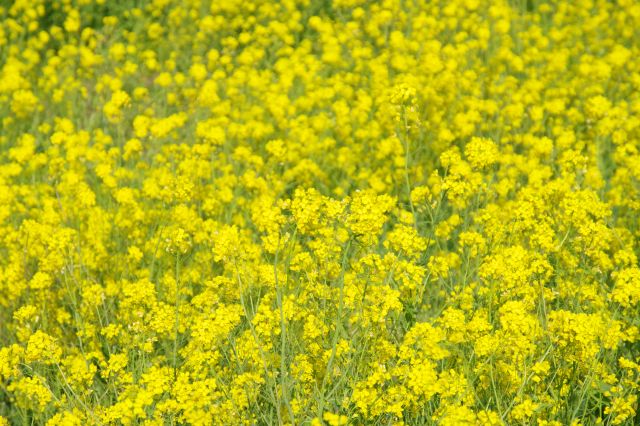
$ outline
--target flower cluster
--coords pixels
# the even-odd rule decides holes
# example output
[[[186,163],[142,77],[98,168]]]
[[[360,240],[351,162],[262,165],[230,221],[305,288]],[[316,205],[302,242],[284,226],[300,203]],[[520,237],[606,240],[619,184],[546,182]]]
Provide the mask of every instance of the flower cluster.
[[[632,0],[532,1],[484,0],[242,0],[18,0],[0,5],[0,425],[356,425],[637,425],[640,413],[640,4]]]

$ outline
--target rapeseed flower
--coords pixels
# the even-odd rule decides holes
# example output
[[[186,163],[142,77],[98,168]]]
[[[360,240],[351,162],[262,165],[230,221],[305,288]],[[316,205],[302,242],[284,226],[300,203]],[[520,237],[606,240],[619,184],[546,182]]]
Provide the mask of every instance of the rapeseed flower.
[[[640,5],[631,0],[574,2],[457,0],[424,2],[355,0],[69,1],[20,0],[0,5],[0,424],[77,425],[81,424],[306,425],[635,425],[639,419],[640,342],[640,148]]]

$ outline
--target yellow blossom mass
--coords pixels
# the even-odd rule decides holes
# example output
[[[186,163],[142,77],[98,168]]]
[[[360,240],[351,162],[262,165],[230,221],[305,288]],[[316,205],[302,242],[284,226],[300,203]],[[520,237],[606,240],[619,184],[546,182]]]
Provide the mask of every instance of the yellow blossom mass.
[[[323,426],[372,425],[586,426],[640,425],[640,3],[636,0],[17,0],[0,2],[0,426],[11,425],[288,425]]]

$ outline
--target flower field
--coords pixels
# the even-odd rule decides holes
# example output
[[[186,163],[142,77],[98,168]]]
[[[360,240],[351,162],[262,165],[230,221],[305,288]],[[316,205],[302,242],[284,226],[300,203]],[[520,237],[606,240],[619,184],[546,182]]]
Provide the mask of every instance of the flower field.
[[[640,425],[640,2],[633,0],[148,0],[0,0],[0,425],[156,425],[487,425]]]

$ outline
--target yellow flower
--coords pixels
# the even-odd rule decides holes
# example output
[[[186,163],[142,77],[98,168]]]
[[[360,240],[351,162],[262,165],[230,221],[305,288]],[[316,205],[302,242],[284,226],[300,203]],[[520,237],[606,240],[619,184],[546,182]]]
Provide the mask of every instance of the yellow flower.
[[[489,139],[485,138],[472,137],[470,141],[465,145],[464,152],[467,159],[474,168],[481,169],[489,166],[497,162],[499,152],[495,143]]]
[[[24,118],[36,111],[40,103],[38,98],[34,95],[32,91],[28,90],[16,90],[12,95],[11,108],[15,115],[19,118]]]
[[[112,94],[111,98],[108,102],[104,104],[103,110],[109,122],[114,123],[119,123],[122,118],[122,109],[128,107],[130,104],[131,99],[127,93],[121,90],[118,90]]]
[[[59,346],[54,338],[47,334],[39,330],[30,336],[25,354],[25,360],[28,362],[41,362],[47,364],[55,364],[59,362],[62,354],[62,350]]]

